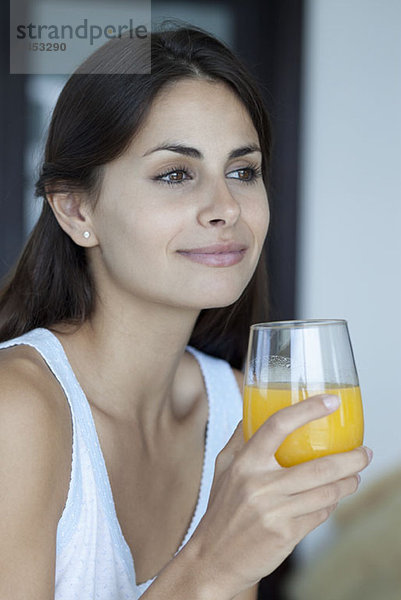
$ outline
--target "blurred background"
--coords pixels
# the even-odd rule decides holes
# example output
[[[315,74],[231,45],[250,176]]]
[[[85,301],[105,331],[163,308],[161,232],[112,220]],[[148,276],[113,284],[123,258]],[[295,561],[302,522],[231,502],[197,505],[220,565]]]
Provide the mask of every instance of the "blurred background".
[[[272,213],[268,252],[271,319],[316,318],[342,318],[348,320],[364,401],[366,425],[365,443],[375,451],[373,463],[363,476],[360,494],[343,503],[336,516],[301,543],[287,563],[260,584],[260,597],[272,600],[312,599],[353,600],[399,600],[401,594],[399,567],[401,556],[401,529],[397,524],[401,508],[401,397],[397,377],[401,364],[401,0],[274,0],[165,2],[152,0],[152,20],[158,24],[165,16],[182,19],[212,32],[238,53],[260,84],[273,122],[274,152],[270,198]],[[33,188],[52,108],[66,77],[53,75],[9,75],[9,8],[4,1],[1,5],[0,144],[0,278],[13,265],[37,217],[41,204],[33,198]],[[131,0],[114,0],[115,11],[126,10]]]

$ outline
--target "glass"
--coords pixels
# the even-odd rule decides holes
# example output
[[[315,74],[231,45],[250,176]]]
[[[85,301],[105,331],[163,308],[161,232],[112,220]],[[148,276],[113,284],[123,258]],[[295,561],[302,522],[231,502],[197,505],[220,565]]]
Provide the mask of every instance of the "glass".
[[[286,321],[256,324],[251,326],[244,382],[244,415],[243,424],[245,441],[249,439],[268,417],[280,409],[299,402],[310,396],[318,394],[336,394],[341,400],[340,408],[326,417],[310,422],[290,434],[281,445],[275,456],[281,466],[287,467],[329,454],[351,450],[362,444],[364,428],[363,412],[359,382],[346,320],[323,320]]]

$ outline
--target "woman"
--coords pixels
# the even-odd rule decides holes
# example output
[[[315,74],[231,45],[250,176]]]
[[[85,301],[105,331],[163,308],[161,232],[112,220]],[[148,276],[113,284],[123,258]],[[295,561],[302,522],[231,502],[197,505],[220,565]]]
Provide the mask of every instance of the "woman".
[[[45,198],[42,215],[1,298],[1,444],[2,534],[0,538],[0,597],[41,599],[131,599],[182,598],[219,600],[255,598],[257,581],[277,567],[303,536],[327,518],[339,500],[357,489],[360,471],[369,463],[369,452],[362,448],[288,469],[280,469],[273,456],[283,437],[304,423],[336,409],[336,397],[316,397],[282,411],[268,421],[244,447],[241,430],[241,372],[230,367],[242,365],[249,323],[264,316],[257,312],[263,271],[261,257],[269,220],[266,186],[270,147],[269,125],[258,91],[239,61],[218,41],[199,29],[181,28],[152,34],[152,75],[73,75],[63,89],[54,112],[37,192]],[[124,45],[106,44],[85,64],[125,67],[130,65],[129,41]]]

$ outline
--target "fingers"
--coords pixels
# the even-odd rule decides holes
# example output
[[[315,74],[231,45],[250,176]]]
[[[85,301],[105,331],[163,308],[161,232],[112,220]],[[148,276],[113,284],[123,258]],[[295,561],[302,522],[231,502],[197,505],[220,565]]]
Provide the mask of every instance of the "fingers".
[[[342,480],[355,475],[367,467],[371,460],[372,456],[371,452],[368,448],[360,447],[354,450],[324,457],[309,461],[286,469],[286,477],[282,477],[280,483],[280,491],[284,494],[288,494],[297,493],[309,490],[329,484],[334,481]]]
[[[356,492],[359,486],[360,478],[357,474],[331,483],[312,490],[311,490],[289,497],[287,503],[287,508],[289,516],[297,517],[313,513],[336,506],[340,500]]]
[[[295,430],[309,422],[326,416],[336,410],[339,406],[340,401],[338,397],[333,395],[318,395],[306,399],[289,407],[280,410],[271,416],[259,429],[251,438],[244,449],[244,452],[249,452],[256,456],[258,453],[263,461],[269,456],[273,456],[278,448],[287,436]]]
[[[319,510],[309,514],[298,517],[293,519],[293,523],[295,524],[295,528],[297,532],[298,542],[324,522],[329,518],[331,514],[335,509],[337,505],[332,505],[332,506]]]

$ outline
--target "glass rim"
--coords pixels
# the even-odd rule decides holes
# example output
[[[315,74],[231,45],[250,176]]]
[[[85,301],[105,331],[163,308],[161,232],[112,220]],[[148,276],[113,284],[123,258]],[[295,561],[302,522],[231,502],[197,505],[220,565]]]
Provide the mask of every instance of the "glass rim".
[[[300,328],[321,326],[336,325],[347,325],[347,321],[344,319],[306,319],[304,320],[273,321],[262,323],[256,323],[251,325],[250,329],[252,330],[261,329],[259,330],[268,329],[279,329]]]

